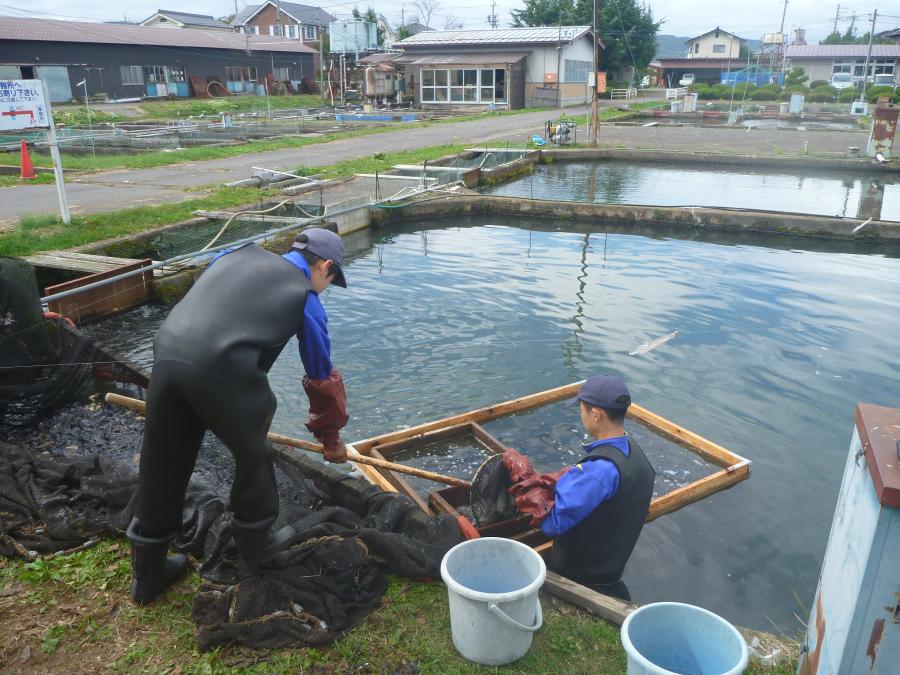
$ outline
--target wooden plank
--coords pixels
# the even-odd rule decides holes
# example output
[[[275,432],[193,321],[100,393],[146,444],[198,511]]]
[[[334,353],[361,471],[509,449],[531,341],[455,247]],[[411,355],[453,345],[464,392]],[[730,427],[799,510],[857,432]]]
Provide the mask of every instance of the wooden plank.
[[[428,432],[470,422],[483,422],[530,409],[574,396],[583,382],[579,382],[558,387],[497,404],[414,426],[406,429],[365,439],[354,444],[359,452],[366,454],[373,448],[379,448],[386,444],[419,436]]]
[[[503,454],[508,447],[500,441],[479,424],[473,422],[471,425],[476,439],[490,452],[494,454]]]
[[[137,276],[112,281],[105,286],[86,290],[48,303],[48,309],[70,319],[78,323],[88,319],[117,313],[148,300],[151,292],[152,272],[146,272]],[[151,265],[154,261],[146,259],[105,271],[47,287],[44,294],[49,295],[74,289],[127,272]]]
[[[32,266],[94,274],[112,271],[140,261],[135,259],[121,258],[114,258],[106,256],[96,256],[88,254],[81,254],[70,252],[43,252],[25,258]]]
[[[724,468],[738,464],[746,460],[742,457],[713,442],[678,425],[636,404],[632,404],[628,410],[628,416],[637,420],[664,436],[669,438],[686,447],[710,462]]]
[[[411,485],[397,472],[388,470],[382,470],[382,474],[402,493],[410,497],[423,512],[430,515],[431,511],[428,505]],[[371,452],[371,458],[381,459],[385,459],[376,449]]]
[[[749,477],[750,462],[747,460],[740,464],[720,471],[665,494],[652,501],[646,520],[648,522],[662,515],[668,514],[744,480]]]
[[[548,570],[543,589],[556,596],[568,602],[616,624],[621,625],[630,613],[639,608],[639,605],[621,600],[595,591]]]
[[[260,214],[246,214],[222,211],[198,210],[193,212],[195,216],[215,219],[228,220],[236,215],[235,221],[250,222],[269,223],[273,225],[280,224],[300,224],[310,219],[306,216],[275,216]]]

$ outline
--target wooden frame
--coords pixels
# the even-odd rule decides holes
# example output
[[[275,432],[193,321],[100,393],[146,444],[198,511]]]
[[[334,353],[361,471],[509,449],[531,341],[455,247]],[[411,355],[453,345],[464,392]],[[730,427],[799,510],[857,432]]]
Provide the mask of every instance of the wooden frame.
[[[575,396],[583,381],[559,387],[363,440],[352,444],[359,453],[387,459],[393,453],[471,432],[478,442],[493,452],[502,452],[506,447],[481,427],[481,423],[529,410]],[[652,500],[646,521],[651,521],[749,478],[751,461],[636,404],[631,404],[628,413],[629,417],[719,467],[719,471],[675,489]],[[421,497],[399,476],[387,477],[378,468],[358,466],[366,475],[385,490],[405,493],[412,498],[428,513],[433,510],[457,514],[455,507],[466,488],[449,488],[431,493],[428,505],[423,506]],[[516,538],[532,545],[541,553],[552,546],[537,529],[522,528],[519,518],[483,528],[486,534]]]

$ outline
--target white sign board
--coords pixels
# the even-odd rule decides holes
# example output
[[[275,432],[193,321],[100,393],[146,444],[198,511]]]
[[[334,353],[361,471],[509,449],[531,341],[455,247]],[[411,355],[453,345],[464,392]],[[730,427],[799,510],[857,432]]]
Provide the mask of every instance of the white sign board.
[[[33,128],[46,128],[50,126],[49,112],[46,104],[41,80],[0,80],[0,131]]]

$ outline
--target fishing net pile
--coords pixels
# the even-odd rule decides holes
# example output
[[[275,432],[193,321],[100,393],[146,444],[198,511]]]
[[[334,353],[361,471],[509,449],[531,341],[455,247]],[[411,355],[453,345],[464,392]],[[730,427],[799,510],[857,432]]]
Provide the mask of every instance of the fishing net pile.
[[[97,361],[99,352],[95,343],[69,328],[62,318],[45,318],[41,307],[40,296],[31,266],[24,260],[0,256],[0,423],[18,426],[31,424],[46,413],[71,400],[93,374],[92,362]]]
[[[201,651],[232,643],[259,648],[299,647],[327,644],[337,639],[379,605],[388,583],[388,572],[416,579],[436,578],[443,553],[462,540],[457,523],[450,516],[427,516],[407,496],[384,492],[355,476],[342,474],[319,462],[299,455],[283,468],[302,489],[303,497],[292,502],[283,501],[277,527],[291,526],[295,532],[253,572],[244,565],[230,535],[230,518],[223,499],[198,484],[189,488],[182,531],[172,548],[189,555],[197,564],[203,581],[193,607]],[[122,536],[132,513],[132,501],[138,478],[132,467],[97,456],[65,457],[45,452],[35,453],[0,442],[0,554],[12,557],[32,557],[77,547],[98,536]]]

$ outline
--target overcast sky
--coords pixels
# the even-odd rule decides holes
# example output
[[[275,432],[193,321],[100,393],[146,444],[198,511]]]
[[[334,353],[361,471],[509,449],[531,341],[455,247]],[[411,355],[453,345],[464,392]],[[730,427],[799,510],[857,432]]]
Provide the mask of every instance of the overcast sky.
[[[665,20],[661,33],[692,36],[718,26],[750,39],[759,38],[763,33],[778,31],[784,4],[777,0],[760,0],[736,5],[724,11],[720,0],[646,0],[656,17]],[[0,15],[43,17],[59,17],[94,20],[120,20],[126,15],[129,20],[141,20],[153,14],[166,0],[133,0],[127,3],[110,0],[74,3],[69,0],[30,0],[25,10],[19,1],[0,0]],[[838,2],[823,3],[818,0],[790,0],[784,25],[786,32],[796,27],[806,27],[808,41],[816,41],[829,33],[833,27]],[[895,0],[871,0],[867,3],[840,0],[841,16],[838,27],[843,31],[849,26],[851,14],[858,14],[856,23],[859,35],[866,32],[870,13],[874,8],[887,17],[878,20],[876,31],[900,26],[900,7]],[[443,28],[449,14],[466,28],[488,28],[489,0],[437,0],[441,5],[431,23],[436,28]],[[390,21],[399,23],[402,5],[408,15],[416,13],[412,0],[322,0],[320,6],[334,14],[349,13],[354,6],[364,10],[371,5]],[[219,17],[234,13],[234,0],[182,0],[177,3],[169,3],[169,8]],[[510,10],[522,5],[521,0],[497,0],[496,12],[502,27],[511,24]],[[248,3],[238,0],[241,9]]]

